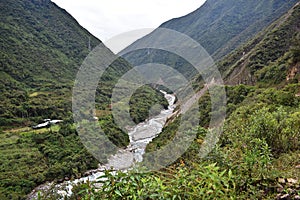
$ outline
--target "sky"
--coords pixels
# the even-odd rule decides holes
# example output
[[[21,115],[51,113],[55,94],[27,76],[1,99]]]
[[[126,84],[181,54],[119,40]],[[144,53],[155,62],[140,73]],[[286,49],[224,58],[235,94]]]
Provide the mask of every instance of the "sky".
[[[71,14],[81,25],[98,38],[104,42],[122,33],[144,28],[151,29],[157,28],[162,23],[171,19],[185,15],[199,8],[206,0],[83,0],[51,0]]]

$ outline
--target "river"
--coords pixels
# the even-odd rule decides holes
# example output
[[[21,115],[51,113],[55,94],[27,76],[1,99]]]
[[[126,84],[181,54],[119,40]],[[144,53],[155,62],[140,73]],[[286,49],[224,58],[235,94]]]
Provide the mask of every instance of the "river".
[[[174,104],[176,99],[175,95],[171,94],[161,91],[163,93],[169,104],[168,109],[161,111],[159,115],[152,117],[144,122],[138,124],[130,129],[128,133],[130,141],[130,143],[126,149],[122,149],[108,159],[108,163],[104,165],[99,165],[98,169],[92,170],[86,173],[90,175],[77,179],[63,182],[54,186],[55,188],[57,188],[57,192],[63,195],[70,195],[74,184],[77,184],[81,182],[91,181],[92,182],[97,180],[100,176],[105,175],[103,171],[108,169],[121,170],[125,171],[133,167],[137,162],[141,162],[143,158],[147,144],[161,132],[168,118],[172,115],[175,108]],[[32,191],[28,198],[29,199],[36,199],[38,191],[44,191],[52,187],[53,187],[54,183],[47,183],[38,187]]]

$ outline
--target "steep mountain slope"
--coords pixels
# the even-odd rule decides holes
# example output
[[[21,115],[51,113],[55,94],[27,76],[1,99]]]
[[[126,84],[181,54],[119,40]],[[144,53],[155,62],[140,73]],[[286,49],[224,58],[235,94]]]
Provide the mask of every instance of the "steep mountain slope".
[[[100,43],[100,41],[83,28],[65,11],[58,7],[52,2],[45,0],[37,0],[27,1],[13,0],[15,1],[1,0],[1,6],[2,10],[1,15],[1,71],[7,73],[14,79],[21,82],[31,87],[38,87],[40,83],[47,81],[53,84],[56,82],[68,82],[73,78],[80,64],[89,52],[88,46],[89,40],[92,48]]]
[[[215,140],[215,135],[213,129],[207,129],[212,111],[210,94],[206,93],[199,99],[199,126],[193,126],[188,134],[195,133],[196,137],[186,152],[174,163],[158,172],[140,173],[133,172],[128,174],[121,172],[112,175],[107,172],[103,187],[96,191],[93,185],[82,184],[80,188],[90,188],[84,192],[75,192],[73,198],[78,197],[87,198],[91,196],[100,199],[136,198],[141,199],[149,198],[154,199],[299,199],[300,155],[300,99],[299,66],[300,57],[299,18],[300,5],[298,4],[285,13],[275,15],[273,20],[278,17],[279,19],[238,49],[226,57],[218,64],[226,80],[226,85],[227,103],[227,116],[222,134],[213,150],[204,159],[202,153],[202,147]],[[167,126],[162,131],[147,147],[146,151],[160,154],[156,157],[150,154],[152,164],[160,163],[160,159],[169,158],[169,154],[162,151],[169,143],[179,137],[177,132],[182,124],[181,117],[170,119]],[[154,62],[168,64],[180,70],[179,63],[184,67],[181,60],[172,55],[158,51],[149,50],[133,55],[137,62]],[[188,27],[184,23],[182,30]],[[180,72],[184,74],[186,67]],[[218,14],[224,16],[224,11]],[[151,56],[146,55],[152,52]],[[238,5],[241,1],[236,1]],[[215,41],[213,37],[210,41]],[[240,83],[252,84],[245,85]],[[212,84],[211,89],[215,88]]]
[[[235,50],[230,54],[222,59],[217,65],[223,74],[226,86],[227,102],[227,118],[238,108],[250,104],[254,107],[269,106],[269,104],[277,107],[284,106],[297,108],[299,105],[299,94],[300,90],[299,86],[300,62],[300,3],[296,3],[293,7],[268,27],[239,48]],[[163,132],[148,145],[148,150],[153,151],[167,142],[166,139],[171,138],[177,128],[178,120],[175,120],[163,130]],[[209,119],[211,110],[210,95],[208,93],[199,100],[200,126],[205,127],[209,126]]]
[[[0,199],[23,199],[37,185],[45,182],[72,176],[79,176],[87,170],[97,167],[98,162],[85,148],[72,124],[71,101],[72,89],[76,73],[83,60],[89,53],[89,42],[91,48],[102,43],[82,27],[67,12],[48,0],[0,0],[1,11],[0,16],[0,129]],[[119,146],[126,146],[129,140],[127,135],[114,124],[110,123],[108,136]],[[63,125],[37,130],[32,130],[28,125],[34,125],[46,118],[63,119]],[[120,60],[118,65],[128,69],[128,63]],[[111,120],[105,120],[108,124]]]
[[[160,27],[165,28],[172,29],[187,35],[199,42],[212,57],[215,61],[219,61],[239,46],[253,37],[292,8],[298,0],[286,1],[280,0],[244,1],[240,0],[236,1],[232,0],[207,0],[201,7],[190,14],[183,17],[171,20],[162,24]],[[141,49],[127,55],[132,61],[132,64],[158,63],[170,66],[180,73],[191,82],[197,74],[197,73],[191,64],[176,54],[158,49]],[[138,40],[127,49],[129,50],[133,47],[147,45],[147,39],[152,38],[156,34],[156,30],[154,32]],[[196,87],[203,85],[201,81],[202,77],[197,76],[193,84]],[[173,41],[175,46],[177,41]],[[222,69],[223,73],[227,69]],[[155,42],[160,41],[154,39]],[[179,45],[183,45],[181,42]]]
[[[205,143],[209,132],[207,127],[211,113],[210,94],[205,94],[199,101],[199,111],[200,126],[192,127],[191,132],[195,132],[197,137],[188,150],[173,164],[160,172],[126,174],[122,172],[110,174],[106,173],[103,187],[95,189],[93,184],[87,183],[74,188],[73,194],[69,199],[118,199],[122,198],[153,199],[298,199],[299,183],[300,128],[299,124],[300,108],[300,84],[295,84],[299,67],[299,12],[299,6],[296,6],[285,15],[259,35],[224,59],[219,65],[229,84],[234,86],[226,86],[227,100],[227,118],[225,122],[224,132],[215,148],[204,160],[199,157],[201,145]],[[0,174],[4,177],[0,185],[4,194],[0,198],[7,198],[18,197],[27,193],[34,185],[54,176],[64,177],[65,174],[77,175],[81,171],[72,164],[80,161],[80,155],[64,157],[70,152],[64,152],[64,147],[72,144],[64,142],[63,134],[69,136],[75,134],[74,129],[66,128],[45,134],[27,133],[23,135],[13,134],[2,134],[2,148],[10,148],[8,152],[14,156],[2,156],[1,159],[6,169],[15,161],[22,163],[19,158],[33,158],[40,163],[41,167],[36,167],[32,171],[30,163],[24,164],[24,169],[30,171],[29,175],[23,173],[24,170],[18,170],[17,177],[13,176],[16,172],[11,170]],[[154,151],[162,148],[168,141],[172,140],[180,123],[180,118],[169,121],[168,126],[164,128],[162,133],[147,147],[147,151]],[[171,65],[178,63],[177,67],[183,66],[183,60],[178,59],[175,55],[162,54],[154,51],[153,57],[145,57],[144,62],[153,61],[156,55],[157,61]],[[238,72],[243,72],[243,62],[239,63],[244,57],[250,65],[245,67],[247,74],[239,76]],[[295,79],[290,82],[282,82],[280,77],[278,82],[273,77],[278,75]],[[290,5],[290,1],[268,1],[274,5],[282,4]],[[22,141],[22,152],[11,153],[13,147],[19,147]],[[106,83],[108,90],[97,91],[108,95],[111,85]],[[216,15],[223,16],[229,8],[224,5],[224,10]],[[42,160],[43,156],[50,157],[51,165],[47,165],[47,160]],[[276,71],[277,67],[285,64],[284,71]],[[246,79],[251,72],[256,79]],[[28,153],[28,148],[33,148],[37,153]],[[253,86],[243,85],[238,83],[260,84]],[[57,162],[57,157],[63,157],[63,163]],[[216,6],[219,1],[207,1]],[[143,52],[132,56],[139,57]],[[242,1],[235,1],[239,6]],[[281,16],[276,14],[271,19]],[[219,43],[215,48],[222,48]],[[242,78],[236,80],[235,75]],[[50,168],[46,173],[42,170]],[[275,87],[260,87],[270,85]],[[57,199],[56,193],[52,199]],[[40,170],[36,176],[36,170]]]
[[[299,163],[300,155],[300,125],[300,97],[299,69],[300,63],[300,2],[268,27],[232,53],[224,58],[219,64],[226,80],[227,114],[223,131],[219,141],[214,150],[205,159],[201,158],[201,147],[208,142],[207,137],[210,132],[208,128],[209,120],[212,112],[210,94],[206,93],[198,100],[200,125],[191,130],[198,134],[188,150],[174,163],[165,170],[172,173],[167,175],[170,179],[163,175],[159,176],[166,185],[171,181],[180,185],[183,181],[187,181],[187,178],[177,171],[193,174],[201,168],[208,170],[214,167],[220,171],[220,175],[216,175],[218,182],[221,178],[232,178],[232,184],[226,192],[222,193],[220,198],[229,199],[295,199],[299,198],[299,187],[300,167]],[[180,117],[169,122],[160,135],[153,140],[147,147],[146,152],[157,152],[176,137],[176,132],[181,124]],[[208,190],[209,196],[204,192],[200,194],[198,190],[192,186],[192,193],[186,197],[186,189],[179,194],[177,188],[169,187],[166,191],[192,199],[215,199],[219,192],[223,187],[216,182],[214,184],[214,178],[209,178],[208,182],[218,189]],[[214,173],[210,172],[208,176],[214,177]],[[200,177],[205,177],[205,173],[201,173]],[[152,180],[150,185],[157,183]],[[105,190],[98,193],[105,194]],[[201,192],[203,187],[198,187]],[[167,156],[161,153],[161,157]],[[170,194],[165,191],[165,195]],[[227,183],[222,185],[226,187]]]
[[[0,16],[0,136],[0,199],[25,199],[34,187],[47,181],[57,181],[82,176],[87,170],[97,168],[99,162],[104,162],[114,149],[110,151],[107,147],[99,156],[104,160],[96,160],[83,145],[73,122],[71,97],[76,74],[84,59],[94,47],[106,48],[100,41],[78,24],[74,18],[49,0],[0,0],[1,11]],[[120,76],[132,67],[122,58],[115,60],[99,80],[99,86],[96,92],[96,109],[95,113],[99,118],[99,124],[103,129],[107,137],[118,147],[124,147],[129,144],[129,136],[115,124],[109,104],[114,86]],[[162,93],[149,86],[143,86],[133,96],[130,102],[131,108],[130,113],[135,123],[149,118],[149,110],[153,105],[160,104],[166,107],[168,103]],[[61,124],[37,130],[33,130],[30,126],[35,125],[47,118],[64,120]],[[102,140],[98,138],[97,142]]]
[[[299,80],[299,64],[300,58],[299,54],[300,46],[300,5],[298,2],[292,9],[264,30],[251,40],[230,54],[221,62],[219,67],[221,71],[225,71],[224,76],[228,84],[254,84],[258,82],[262,84],[274,85],[275,84],[285,84],[286,82],[294,80],[294,82]]]
[[[0,114],[0,126],[32,125],[32,121],[38,122],[45,118],[67,118],[71,117],[71,92],[77,71],[84,59],[93,48],[102,43],[77,23],[75,19],[64,10],[57,6],[49,0],[2,0],[0,3],[1,8],[0,33],[1,37],[0,62],[0,73],[1,77],[0,84],[1,95]],[[107,108],[110,100],[112,89],[118,77],[131,68],[129,64],[123,59],[118,59],[112,64],[110,72],[105,75],[100,81],[96,99],[100,109]],[[155,94],[160,96],[160,100],[163,99],[161,94],[153,91],[152,95]]]
[[[89,40],[91,48],[101,43],[100,41],[83,28],[64,10],[58,7],[49,0],[32,0],[28,1],[16,0],[1,0],[0,5],[1,9],[0,32],[1,35],[0,40],[1,44],[0,55],[1,91],[0,124],[3,125],[7,124],[18,123],[17,118],[37,117],[38,116],[59,117],[60,115],[54,113],[62,113],[66,114],[70,106],[64,105],[71,93],[72,82],[81,63],[89,52]]]
[[[258,32],[289,10],[298,0],[257,0],[253,1],[235,0],[207,0],[203,6],[191,13],[185,16],[165,22],[161,27],[172,29],[188,35],[200,43],[215,59],[219,59],[223,56],[227,54],[238,46],[252,37]]]

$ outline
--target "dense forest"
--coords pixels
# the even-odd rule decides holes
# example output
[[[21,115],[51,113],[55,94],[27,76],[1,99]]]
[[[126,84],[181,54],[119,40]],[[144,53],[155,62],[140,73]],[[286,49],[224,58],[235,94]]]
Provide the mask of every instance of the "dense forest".
[[[199,158],[199,151],[209,132],[208,126],[211,113],[211,100],[208,92],[199,99],[199,111],[200,124],[191,130],[196,134],[196,138],[187,151],[172,164],[158,171],[141,173],[137,171],[111,173],[107,172],[104,176],[108,179],[100,181],[103,185],[100,189],[92,183],[83,184],[76,187],[70,199],[188,199],[300,199],[300,125],[300,91],[299,74],[300,58],[299,31],[300,7],[299,3],[287,13],[223,59],[218,64],[226,83],[227,109],[227,115],[223,132],[215,148],[204,158]],[[180,124],[180,118],[172,118],[159,136],[154,139],[147,147],[147,152],[152,152],[161,148],[173,139]]]
[[[0,199],[24,199],[31,190],[40,184],[53,180],[60,181],[82,176],[87,170],[97,168],[99,162],[86,149],[81,142],[72,119],[72,90],[77,71],[85,58],[93,48],[103,43],[78,24],[78,23],[71,15],[48,0],[4,0],[0,2],[1,8],[0,32],[1,36],[0,64],[0,89],[1,93],[0,100],[0,136],[1,140],[0,149]],[[130,64],[123,59],[119,58],[113,62],[100,79],[96,92],[96,100],[95,114],[99,119],[99,123],[111,141],[117,146],[122,148],[128,146],[129,138],[125,131],[120,129],[115,123],[111,113],[110,100],[114,86],[121,75],[132,68]],[[136,92],[130,102],[131,108],[131,115],[135,123],[143,121],[151,115],[148,110],[154,105],[159,104],[166,108],[167,102],[162,93],[150,86],[143,86]],[[33,131],[32,126],[43,122],[44,119],[55,119],[64,120],[61,124]],[[104,161],[109,154],[103,154]]]
[[[225,0],[212,1],[208,0],[203,6],[187,16],[166,22],[162,26],[186,33],[201,43],[218,60],[217,65],[224,79],[227,100],[225,121],[222,134],[215,148],[204,158],[199,157],[199,151],[206,140],[206,135],[210,133],[209,122],[212,113],[210,93],[206,92],[198,101],[200,123],[189,131],[197,136],[186,152],[173,163],[157,171],[143,172],[133,170],[126,172],[118,171],[114,173],[107,170],[99,182],[103,185],[99,188],[96,183],[90,182],[79,184],[73,188],[73,194],[66,199],[300,199],[300,42],[300,4],[296,1],[263,0],[257,5],[252,2]],[[1,43],[0,56],[0,187],[0,199],[24,199],[35,187],[48,181],[57,183],[81,177],[89,170],[97,168],[99,163],[83,145],[79,137],[72,116],[72,90],[76,73],[84,59],[92,50],[102,42],[80,26],[72,16],[48,0],[2,0],[0,4],[2,9],[0,24]],[[101,127],[110,140],[118,147],[123,148],[129,144],[129,138],[125,130],[118,127],[114,120],[111,101],[114,86],[122,75],[132,69],[132,65],[122,58],[118,58],[107,69],[99,81],[95,96],[96,100],[95,114]],[[129,100],[131,117],[134,123],[140,123],[169,105],[155,84],[139,87]],[[180,116],[170,118],[163,130],[146,148],[147,153],[161,149],[174,138],[180,123]],[[161,51],[153,51],[150,58],[171,66],[183,74],[190,74],[190,64],[173,54]],[[32,126],[48,119],[62,119],[62,123],[40,129],[32,129]],[[195,90],[202,90],[203,82],[200,76],[186,76]],[[59,194],[51,192],[39,195],[39,199],[59,199]],[[147,62],[148,57],[141,57],[145,52],[141,51],[130,57]],[[108,152],[101,155],[104,161],[114,152]],[[180,103],[175,110],[181,110]],[[272,4],[271,8],[266,5]]]

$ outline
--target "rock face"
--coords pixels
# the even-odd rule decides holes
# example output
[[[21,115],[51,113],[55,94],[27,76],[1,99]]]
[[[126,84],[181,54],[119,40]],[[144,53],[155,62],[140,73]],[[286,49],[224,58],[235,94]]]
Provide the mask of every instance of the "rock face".
[[[299,200],[300,198],[299,194],[300,188],[300,183],[298,179],[292,178],[286,178],[288,179],[283,178],[279,178],[278,181],[279,184],[277,186],[277,192],[279,192],[276,197],[277,200],[294,200],[292,199]]]
[[[293,81],[298,82],[300,78],[299,74],[300,70],[300,60],[299,55],[300,49],[300,36],[299,32],[300,16],[300,4],[298,3],[285,14],[245,44],[241,46],[234,52],[226,56],[223,61],[219,63],[219,67],[227,84],[231,85],[242,84],[248,84],[253,85],[259,82],[272,84],[276,84]]]
[[[290,80],[295,78],[298,73],[299,75],[300,71],[300,64],[297,64],[297,65],[290,68],[286,78],[287,81],[291,81]]]

